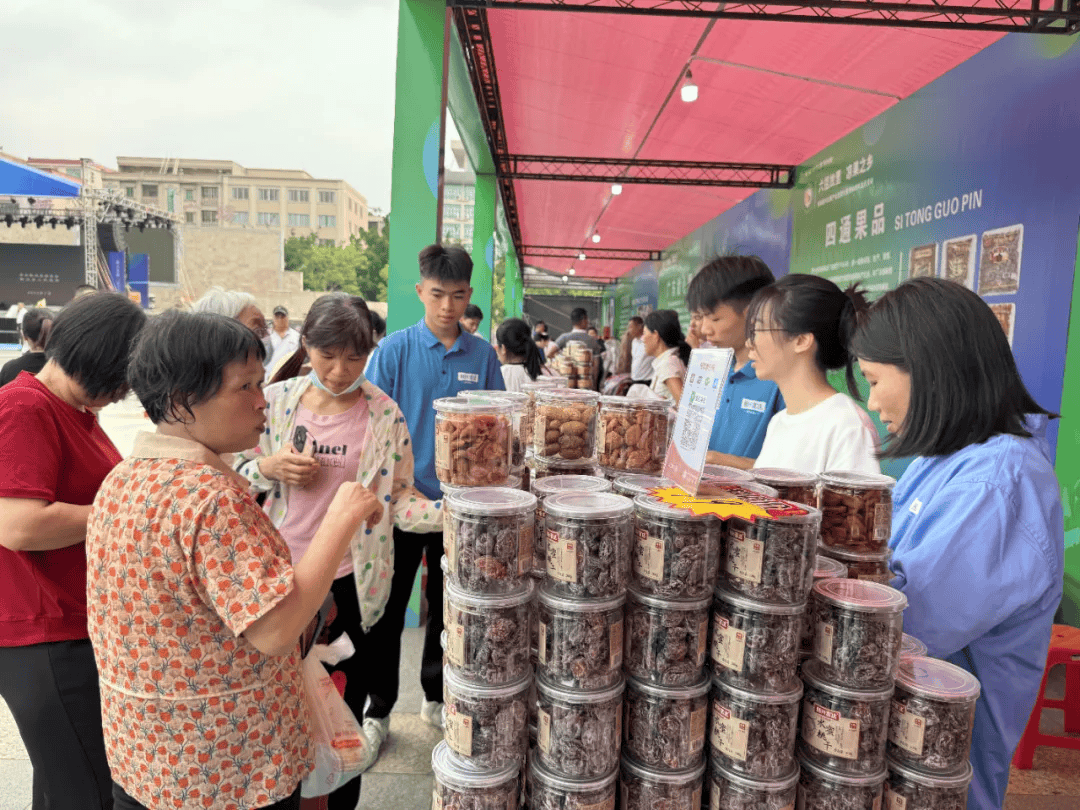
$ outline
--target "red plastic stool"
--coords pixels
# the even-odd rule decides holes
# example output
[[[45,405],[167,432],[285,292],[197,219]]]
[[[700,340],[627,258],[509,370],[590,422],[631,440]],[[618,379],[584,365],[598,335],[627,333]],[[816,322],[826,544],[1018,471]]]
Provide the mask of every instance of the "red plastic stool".
[[[1064,728],[1066,732],[1080,732],[1080,629],[1064,625],[1054,625],[1045,668],[1037,700],[1013,759],[1013,765],[1020,769],[1031,769],[1035,747],[1043,746],[1080,750],[1080,738],[1043,734],[1038,730],[1043,707],[1064,710]],[[1047,681],[1050,670],[1057,664],[1064,664],[1066,672],[1065,683],[1065,695],[1063,700],[1048,699],[1045,695]]]

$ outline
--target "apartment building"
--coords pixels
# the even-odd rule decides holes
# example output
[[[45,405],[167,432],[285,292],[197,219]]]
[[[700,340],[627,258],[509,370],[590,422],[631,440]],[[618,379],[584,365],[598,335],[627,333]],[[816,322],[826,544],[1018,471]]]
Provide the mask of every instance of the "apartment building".
[[[456,140],[451,142],[450,148],[446,154],[446,163],[444,169],[444,191],[442,227],[442,236],[445,243],[459,245],[471,252],[473,239],[475,190],[475,175],[468,165],[468,160],[462,143]]]

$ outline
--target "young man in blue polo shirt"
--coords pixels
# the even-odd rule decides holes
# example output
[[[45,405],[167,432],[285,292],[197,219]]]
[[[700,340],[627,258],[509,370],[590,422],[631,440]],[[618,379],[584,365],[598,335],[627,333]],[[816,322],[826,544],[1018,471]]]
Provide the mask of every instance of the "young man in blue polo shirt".
[[[373,353],[367,377],[400,405],[409,429],[415,461],[415,487],[432,501],[443,497],[434,467],[434,400],[471,389],[505,389],[496,352],[490,344],[462,329],[459,323],[470,301],[472,261],[462,248],[431,245],[419,253],[420,282],[415,287],[426,313],[418,323],[384,338]],[[389,715],[398,697],[401,634],[406,610],[422,555],[426,552],[428,564],[426,591],[428,614],[420,677],[425,697],[421,709],[422,718],[433,725],[442,726],[442,652],[439,639],[443,628],[443,580],[439,562],[443,553],[442,533],[417,534],[394,529],[395,561],[391,592],[383,617],[372,629],[385,656],[370,664],[382,674],[371,690],[368,717],[378,720],[383,734],[372,743],[379,746],[389,730]]]
[[[714,346],[735,350],[735,360],[713,426],[707,463],[749,469],[760,452],[769,422],[773,415],[786,407],[775,383],[758,379],[749,358],[749,349],[746,343],[746,308],[754,293],[773,282],[774,275],[765,263],[756,257],[724,256],[713,260],[702,268],[691,281],[687,291],[687,305],[693,316],[701,319],[701,335]]]

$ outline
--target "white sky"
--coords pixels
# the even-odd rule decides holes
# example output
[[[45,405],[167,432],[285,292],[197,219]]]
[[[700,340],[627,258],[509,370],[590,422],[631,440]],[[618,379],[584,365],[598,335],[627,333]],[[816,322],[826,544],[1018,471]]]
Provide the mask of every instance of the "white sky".
[[[89,158],[114,168],[117,155],[229,159],[249,167],[303,169],[318,177],[346,180],[368,199],[369,206],[389,210],[398,0],[1,0],[0,5],[0,149],[18,157]]]

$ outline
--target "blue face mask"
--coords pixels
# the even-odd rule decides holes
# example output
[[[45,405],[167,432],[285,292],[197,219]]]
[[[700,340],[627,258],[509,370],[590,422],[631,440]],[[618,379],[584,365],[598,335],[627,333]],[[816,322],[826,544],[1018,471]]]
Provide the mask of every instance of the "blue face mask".
[[[348,394],[352,393],[359,389],[366,380],[365,374],[361,373],[348,388],[340,392],[336,392],[332,391],[322,383],[313,369],[309,374],[309,379],[313,386],[326,393],[336,398]]]

